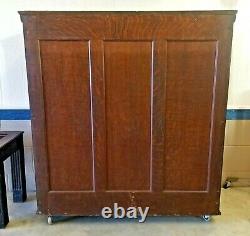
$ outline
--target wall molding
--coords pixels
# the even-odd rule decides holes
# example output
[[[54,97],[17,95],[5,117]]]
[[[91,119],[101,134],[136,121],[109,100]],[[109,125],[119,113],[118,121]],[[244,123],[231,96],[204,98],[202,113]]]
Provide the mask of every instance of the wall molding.
[[[31,118],[31,113],[29,109],[0,109],[0,120],[30,120]]]
[[[226,115],[226,119],[229,120],[250,120],[250,109],[228,109]]]
[[[31,113],[30,109],[0,109],[0,120],[30,120],[31,118]],[[250,120],[250,109],[228,109],[226,113],[226,119],[229,120]]]

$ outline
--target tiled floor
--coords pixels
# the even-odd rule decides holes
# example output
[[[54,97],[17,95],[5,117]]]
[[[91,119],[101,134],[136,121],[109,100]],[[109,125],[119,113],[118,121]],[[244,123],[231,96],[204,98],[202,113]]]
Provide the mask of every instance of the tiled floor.
[[[134,220],[105,220],[100,217],[78,217],[65,219],[57,222],[52,225],[47,225],[47,216],[35,215],[35,208],[36,203],[34,194],[30,193],[26,203],[20,203],[12,204],[9,198],[9,206],[10,222],[6,229],[0,231],[0,236],[15,235],[19,236],[30,235],[28,236],[37,235],[55,235],[79,235],[83,236],[87,235],[96,236],[100,235],[104,236],[121,235],[151,236],[155,235],[160,236],[178,235],[183,236],[188,235],[210,235],[215,236],[220,235],[231,236],[229,235],[238,236],[243,235],[250,236],[250,188],[231,188],[226,190],[222,189],[222,200],[221,207],[222,215],[213,217],[212,222],[205,222],[197,217],[148,217],[146,223],[139,223]]]

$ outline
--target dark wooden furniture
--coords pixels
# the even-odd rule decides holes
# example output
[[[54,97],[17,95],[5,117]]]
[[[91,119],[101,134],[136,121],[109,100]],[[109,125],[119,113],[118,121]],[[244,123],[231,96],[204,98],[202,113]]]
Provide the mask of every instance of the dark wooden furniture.
[[[113,206],[114,201],[125,208],[131,206],[150,207],[149,215],[214,215],[219,214],[221,176],[225,119],[233,24],[236,11],[199,11],[197,12],[20,12],[24,28],[26,54],[35,156],[38,208],[40,212],[50,215],[100,215],[103,206]]]
[[[23,132],[17,131],[0,131],[0,228],[4,228],[8,224],[9,220],[7,204],[6,187],[5,181],[4,166],[4,162],[9,156],[11,159],[11,170],[12,178],[13,198],[13,202],[23,202],[27,199],[26,190],[25,165],[24,155],[23,138]]]

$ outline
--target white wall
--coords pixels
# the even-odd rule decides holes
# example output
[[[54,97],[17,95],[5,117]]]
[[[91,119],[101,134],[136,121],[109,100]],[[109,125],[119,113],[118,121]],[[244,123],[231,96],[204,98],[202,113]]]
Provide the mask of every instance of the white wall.
[[[23,39],[22,26],[17,10],[76,10],[80,11],[89,10],[136,10],[140,11],[160,10],[226,10],[237,9],[238,13],[234,27],[234,32],[232,56],[230,86],[228,108],[250,108],[250,14],[247,13],[250,9],[250,0],[59,0],[0,0],[0,108],[29,108]],[[227,121],[224,161],[223,179],[229,176],[243,177],[245,178],[250,177],[250,167],[249,163],[250,144],[249,140],[250,121]],[[27,187],[29,191],[35,190],[33,160],[30,121],[2,121],[0,125],[2,130],[25,130],[24,144],[25,148]],[[10,178],[10,170],[6,171],[6,177],[8,189],[11,189]],[[6,167],[9,167],[8,162]]]
[[[142,10],[146,11],[155,10],[211,10],[238,9],[237,19],[235,23],[234,32],[232,60],[230,89],[228,107],[231,108],[250,108],[250,22],[250,14],[248,14],[250,0],[174,0],[105,0],[39,0],[0,0],[0,93],[0,108],[29,108],[24,51],[22,31],[22,25],[17,10],[24,10],[93,10]]]
[[[230,84],[229,89],[229,93],[228,108],[250,108],[250,11],[249,13],[250,7],[250,0],[239,0],[237,6],[238,12],[234,26],[234,30],[232,50],[231,67]]]

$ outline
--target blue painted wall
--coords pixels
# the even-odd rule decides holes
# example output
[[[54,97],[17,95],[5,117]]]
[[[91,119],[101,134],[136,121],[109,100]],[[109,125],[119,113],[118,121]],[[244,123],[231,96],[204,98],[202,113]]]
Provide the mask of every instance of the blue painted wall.
[[[0,109],[0,120],[30,120],[31,118],[31,113],[29,109]],[[228,109],[226,115],[226,119],[229,120],[250,120],[250,109]]]

